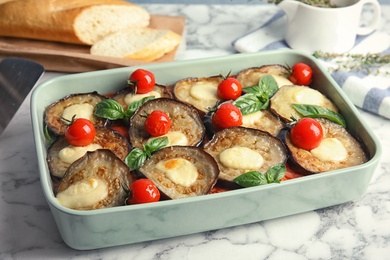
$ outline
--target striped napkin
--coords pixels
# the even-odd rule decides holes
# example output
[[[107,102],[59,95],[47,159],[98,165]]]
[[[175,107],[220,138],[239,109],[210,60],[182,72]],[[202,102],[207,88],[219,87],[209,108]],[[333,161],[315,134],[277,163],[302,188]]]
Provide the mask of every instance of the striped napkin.
[[[359,54],[364,55],[371,54],[390,55],[390,34],[383,32],[378,31],[366,36],[357,36],[355,46],[345,55],[330,58],[322,56],[318,57],[320,61],[351,100],[356,106],[364,110],[384,117],[390,119],[390,63],[384,64],[378,68],[375,68],[371,70],[363,69],[360,64],[354,64],[356,60],[347,58],[354,54]],[[273,17],[257,29],[234,40],[232,44],[236,51],[241,52],[256,52],[266,50],[289,48],[284,39],[286,16],[282,10],[278,10]],[[340,64],[349,64],[346,68]]]

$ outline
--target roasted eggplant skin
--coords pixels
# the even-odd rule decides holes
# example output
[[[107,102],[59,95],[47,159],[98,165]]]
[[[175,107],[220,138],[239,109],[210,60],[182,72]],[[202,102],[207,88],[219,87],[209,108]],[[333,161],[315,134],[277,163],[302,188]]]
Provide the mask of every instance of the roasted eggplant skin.
[[[108,189],[108,196],[95,203],[95,204],[82,207],[78,207],[72,208],[78,210],[92,210],[125,205],[125,201],[129,193],[129,187],[133,180],[131,177],[129,167],[111,151],[106,149],[100,149],[92,152],[88,152],[82,157],[70,165],[60,183],[56,192],[56,196],[61,192],[78,182],[90,178],[98,178],[106,182]]]
[[[65,97],[53,103],[47,107],[44,114],[45,123],[50,130],[57,135],[64,135],[67,125],[62,119],[62,114],[66,108],[76,104],[84,104],[86,103],[91,105],[94,107],[99,103],[108,98],[95,92],[84,93],[72,94]],[[102,118],[92,115],[91,119],[92,123],[98,126],[104,126],[106,123],[106,119]]]
[[[283,80],[283,82],[278,83],[279,87],[280,87],[285,84],[293,84],[286,78],[289,74],[289,70],[285,66],[277,64],[271,64],[269,65],[265,65],[258,67],[253,67],[245,69],[239,72],[236,77],[239,82],[241,83],[243,88],[258,85],[258,84],[260,77],[267,74],[270,75],[280,76],[282,80],[277,80],[279,81]]]
[[[221,162],[220,155],[225,149],[236,147],[246,147],[259,153],[264,159],[263,165],[255,170],[257,170],[264,173],[273,166],[280,163],[286,163],[288,155],[286,147],[281,140],[273,136],[267,132],[256,129],[241,127],[230,127],[232,128],[227,128],[216,133],[211,140],[204,145],[204,150],[211,155],[212,155],[218,164],[220,170],[219,181],[223,186],[228,186],[235,187],[233,180],[238,176],[251,170],[245,169],[240,169],[230,168],[226,166]]]
[[[317,121],[321,124],[323,131],[323,138],[337,138],[343,145],[346,149],[348,155],[346,160],[340,161],[321,161],[311,154],[311,152],[297,147],[292,144],[290,137],[290,127],[287,127],[280,132],[279,136],[285,143],[289,153],[289,158],[288,162],[291,168],[296,172],[305,175],[326,172],[330,171],[358,165],[365,163],[368,159],[365,149],[360,142],[356,139],[342,126],[324,118],[318,118]]]
[[[112,99],[113,99],[122,105],[123,109],[126,111],[128,107],[128,105],[126,101],[125,100],[127,95],[131,95],[134,90],[128,86],[119,91],[114,95]],[[156,84],[153,89],[152,91],[159,93],[160,97],[154,97],[157,98],[173,98],[171,93],[169,92],[167,87],[162,85]],[[132,94],[135,95],[137,94]],[[146,96],[148,95],[143,95]]]
[[[129,141],[123,136],[117,132],[109,128],[105,127],[96,127],[96,135],[93,144],[99,144],[102,148],[111,150],[115,154],[122,160],[124,160],[130,151],[131,147]],[[59,157],[59,152],[70,144],[66,140],[65,136],[60,136],[48,147],[47,161],[51,175],[58,178],[62,178],[70,164],[61,160]]]
[[[129,132],[130,142],[133,147],[142,148],[151,137],[145,129],[144,124],[146,119],[145,115],[149,114],[155,110],[161,110],[169,115],[171,122],[171,126],[170,131],[180,131],[186,136],[189,141],[188,146],[197,146],[201,144],[205,135],[206,130],[201,118],[200,117],[195,108],[187,104],[173,99],[163,98],[159,98],[148,101],[138,108],[134,115],[130,119],[130,123]]]
[[[219,171],[218,165],[212,156],[204,151],[202,148],[191,146],[169,146],[161,149],[155,152],[139,169],[139,173],[153,181],[162,194],[164,199],[176,199],[188,197],[204,195],[209,193],[211,191],[218,179]],[[189,161],[197,168],[198,176],[195,183],[187,187],[176,183],[171,180],[161,171],[155,167],[158,162],[163,162],[166,160],[177,159],[182,158]]]

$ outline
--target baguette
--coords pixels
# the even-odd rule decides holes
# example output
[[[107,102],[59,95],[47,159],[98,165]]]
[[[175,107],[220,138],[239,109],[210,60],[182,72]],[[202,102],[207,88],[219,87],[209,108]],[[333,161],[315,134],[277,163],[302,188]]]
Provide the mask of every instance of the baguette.
[[[72,0],[68,1],[64,0],[14,0],[0,5],[0,36],[4,36],[70,43],[77,44],[91,45],[106,35],[130,26],[143,27],[149,26],[150,20],[150,14],[143,8],[137,5],[121,0]]]
[[[181,36],[169,30],[146,28],[129,28],[113,33],[103,38],[91,46],[91,54],[94,55],[106,56],[137,60],[146,61],[153,61],[174,50],[181,42]]]

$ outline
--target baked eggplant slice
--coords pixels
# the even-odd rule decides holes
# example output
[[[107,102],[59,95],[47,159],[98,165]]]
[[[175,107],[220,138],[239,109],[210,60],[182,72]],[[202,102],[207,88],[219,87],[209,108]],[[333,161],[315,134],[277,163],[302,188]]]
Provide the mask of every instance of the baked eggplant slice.
[[[130,119],[130,123],[129,134],[130,142],[133,147],[142,148],[152,138],[144,127],[146,116],[155,110],[161,110],[168,114],[172,123],[169,131],[166,135],[169,141],[169,145],[197,146],[202,142],[205,134],[205,127],[196,109],[191,106],[177,100],[165,98],[160,98],[158,99],[150,100],[148,101],[138,108],[134,115]]]
[[[92,123],[98,126],[102,126],[105,124],[106,120],[102,118],[96,117],[93,112],[95,105],[108,98],[95,92],[91,92],[87,93],[72,94],[65,97],[53,103],[46,108],[45,115],[45,122],[49,129],[58,135],[63,135],[67,126],[64,122],[62,118],[70,121],[75,114],[77,119],[80,117],[89,119]]]
[[[129,177],[130,168],[111,151],[106,149],[101,149],[93,152],[88,152],[82,157],[70,165],[59,185],[57,190],[56,197],[59,203],[64,206],[72,209],[81,210],[91,210],[117,206],[125,205],[125,200],[128,195],[129,186],[132,181]]]
[[[274,136],[277,136],[281,130],[282,129],[283,129],[285,125],[283,121],[282,120],[267,109],[268,110],[260,110],[251,114],[243,115],[243,122],[242,126],[244,127],[258,129],[269,133]]]
[[[279,88],[279,89],[270,100],[270,107],[271,111],[280,117],[287,122],[291,122],[291,121],[299,119],[303,117],[293,108],[292,104],[300,104],[315,105],[323,107],[338,113],[338,109],[335,104],[319,91],[312,88],[306,86],[290,85],[286,85]]]
[[[96,135],[94,141],[90,145],[82,147],[74,147],[69,144],[66,140],[65,136],[59,136],[55,142],[48,148],[47,160],[50,172],[53,176],[57,177],[62,178],[69,166],[75,161],[84,155],[88,151],[93,151],[99,149],[109,149],[117,156],[121,159],[124,160],[130,151],[131,149],[130,145],[127,139],[123,136],[117,132],[109,128],[105,127],[95,127],[96,131]]]
[[[217,103],[223,100],[217,95],[217,90],[219,83],[223,80],[223,76],[211,76],[213,77],[192,78],[188,78],[180,80],[174,85],[173,90],[173,94],[174,98],[180,101],[191,105],[195,107],[199,111],[202,116],[207,113],[209,109],[214,107]]]
[[[126,111],[128,107],[128,105],[143,98],[153,96],[156,98],[172,98],[172,95],[165,86],[157,84],[156,84],[151,92],[144,94],[134,94],[132,89],[129,87],[127,87],[123,89],[116,93],[112,99],[113,99],[122,105],[123,109]]]
[[[260,130],[241,127],[231,127],[218,132],[214,136],[209,142],[204,145],[204,150],[212,156],[214,157],[220,169],[219,180],[225,183],[230,184],[234,183],[233,180],[238,176],[244,173],[255,170],[265,173],[273,166],[280,163],[285,163],[287,159],[287,152],[286,148],[279,138],[274,137],[268,133]]]
[[[285,67],[281,65],[273,64],[271,65],[265,65],[258,67],[253,67],[245,69],[239,72],[236,77],[241,84],[243,88],[248,87],[254,86],[258,85],[260,78],[265,75],[272,75],[279,87],[286,85],[292,85],[293,83],[286,78],[289,74],[289,70]]]
[[[214,158],[200,148],[191,146],[171,146],[156,151],[139,169],[140,173],[153,181],[160,191],[170,199],[177,199],[208,194],[217,181],[219,172],[218,166]]]
[[[324,172],[359,165],[365,163],[368,159],[366,154],[362,146],[345,128],[338,124],[334,123],[327,119],[321,118],[315,119],[321,124],[323,132],[323,137],[319,146],[309,151],[304,149],[299,148],[293,145],[290,136],[289,131],[284,132],[285,136],[280,137],[285,139],[285,142],[290,154],[289,162],[292,169],[297,172],[305,175],[310,174]]]

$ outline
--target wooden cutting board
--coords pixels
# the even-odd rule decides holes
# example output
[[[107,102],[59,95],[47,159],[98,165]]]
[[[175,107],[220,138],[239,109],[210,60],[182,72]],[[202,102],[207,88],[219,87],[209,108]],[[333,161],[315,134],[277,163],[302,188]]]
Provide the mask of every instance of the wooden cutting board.
[[[26,58],[37,62],[43,65],[46,71],[71,72],[83,72],[145,64],[149,62],[138,61],[92,55],[90,53],[90,46],[78,45],[54,42],[16,38],[6,37],[0,37],[0,59],[7,57],[15,57]],[[150,27],[160,29],[169,29],[183,36],[182,38],[183,44],[185,40],[183,35],[185,27],[185,17],[181,16],[152,15],[151,20]],[[174,60],[177,49],[154,61],[152,63],[166,62]]]

